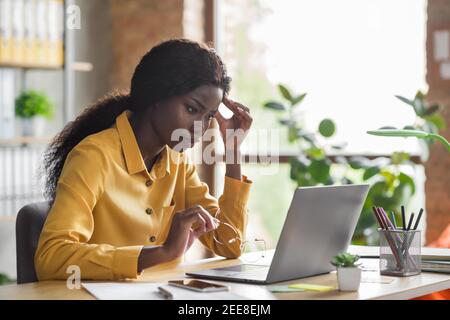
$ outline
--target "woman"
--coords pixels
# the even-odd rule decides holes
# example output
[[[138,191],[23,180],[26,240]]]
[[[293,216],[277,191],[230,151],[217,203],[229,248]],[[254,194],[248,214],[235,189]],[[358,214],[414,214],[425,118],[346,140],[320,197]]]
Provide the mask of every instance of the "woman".
[[[129,94],[108,96],[87,109],[74,121],[69,123],[53,140],[45,154],[46,194],[53,202],[41,235],[35,257],[37,275],[39,280],[68,278],[68,266],[78,266],[83,279],[113,279],[136,278],[144,269],[155,266],[164,268],[177,263],[197,238],[217,255],[236,259],[241,253],[241,243],[246,223],[246,208],[251,182],[242,175],[239,163],[227,163],[223,195],[217,200],[209,194],[207,185],[200,181],[194,165],[188,162],[184,153],[172,150],[180,143],[171,139],[175,129],[184,129],[193,134],[194,123],[201,123],[203,132],[207,129],[213,117],[217,119],[225,143],[225,129],[241,129],[247,133],[252,121],[248,108],[227,98],[230,81],[222,61],[213,49],[188,40],[170,40],[152,48],[140,61],[133,75]],[[238,155],[242,139],[234,139],[226,144],[226,151]],[[229,119],[223,118],[217,110],[222,101],[235,114]],[[189,142],[191,148],[196,141],[195,135]]]

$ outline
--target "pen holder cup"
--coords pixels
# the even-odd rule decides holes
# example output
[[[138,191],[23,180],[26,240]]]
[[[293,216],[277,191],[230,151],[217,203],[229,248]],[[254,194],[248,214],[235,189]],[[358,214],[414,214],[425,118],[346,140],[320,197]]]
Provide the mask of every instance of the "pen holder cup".
[[[380,239],[380,274],[394,276],[410,276],[420,274],[421,270],[421,232],[418,230],[412,230],[408,231],[404,230],[387,230],[379,229]]]

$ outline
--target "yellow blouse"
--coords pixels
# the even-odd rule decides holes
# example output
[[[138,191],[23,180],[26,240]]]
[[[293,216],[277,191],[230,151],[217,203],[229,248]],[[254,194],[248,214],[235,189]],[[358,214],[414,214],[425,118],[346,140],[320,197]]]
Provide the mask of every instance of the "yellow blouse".
[[[56,279],[66,279],[69,275],[66,271],[69,266],[74,265],[80,268],[82,279],[109,280],[138,277],[137,266],[138,257],[143,246],[164,244],[174,213],[198,204],[206,208],[219,206],[221,210],[220,219],[233,225],[240,232],[239,236],[242,240],[247,220],[246,204],[248,199],[251,183],[244,175],[243,182],[233,178],[225,177],[223,194],[218,200],[209,194],[208,186],[200,181],[195,166],[187,161],[185,153],[178,153],[166,146],[158,160],[149,173],[146,168],[135,137],[128,119],[130,112],[126,111],[116,118],[116,123],[110,128],[89,136],[82,140],[68,155],[58,182],[55,200],[42,231],[35,257],[36,272],[39,280]],[[201,236],[200,241],[208,248],[220,256],[235,258],[240,255],[240,241],[232,242],[226,246],[213,240],[212,233]],[[220,240],[235,238],[235,233],[229,228],[220,226],[216,231]],[[159,267],[180,262],[181,258],[159,265]]]

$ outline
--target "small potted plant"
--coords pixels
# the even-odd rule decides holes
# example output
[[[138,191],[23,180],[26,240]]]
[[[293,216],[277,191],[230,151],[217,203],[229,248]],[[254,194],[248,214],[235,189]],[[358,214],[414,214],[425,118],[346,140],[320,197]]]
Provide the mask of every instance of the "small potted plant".
[[[53,115],[53,105],[45,94],[32,90],[23,91],[16,99],[15,104],[15,113],[17,117],[21,119],[22,135],[27,136],[42,135],[45,124],[45,119],[50,119]]]
[[[342,253],[332,258],[334,259],[330,261],[332,265],[337,266],[337,275],[339,287],[339,291],[358,291],[361,279],[361,270],[359,267],[360,263],[355,263],[361,258],[357,255],[353,255],[348,253]]]

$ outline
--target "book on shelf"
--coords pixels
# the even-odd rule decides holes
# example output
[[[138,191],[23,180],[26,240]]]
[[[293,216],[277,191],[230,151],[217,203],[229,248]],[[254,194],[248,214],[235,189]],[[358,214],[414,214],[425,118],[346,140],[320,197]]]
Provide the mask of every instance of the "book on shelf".
[[[59,67],[63,65],[64,49],[64,2],[61,0],[0,0],[0,65],[48,67]]]
[[[12,9],[12,0],[0,0],[0,63],[12,63],[12,19],[11,15]]]
[[[12,62],[15,64],[21,64],[25,63],[24,57],[25,43],[24,12],[24,0],[14,0],[12,3]]]
[[[14,71],[10,69],[0,69],[0,139],[9,139],[15,137],[15,113],[14,106],[15,102],[14,95]]]

